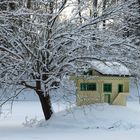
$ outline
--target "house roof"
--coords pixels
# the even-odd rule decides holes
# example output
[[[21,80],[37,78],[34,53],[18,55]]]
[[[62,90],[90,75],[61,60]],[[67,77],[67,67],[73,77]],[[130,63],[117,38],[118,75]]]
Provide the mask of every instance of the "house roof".
[[[131,75],[128,69],[123,65],[117,62],[105,62],[97,61],[93,61],[91,62],[92,68],[93,69],[104,75],[121,75],[119,76],[125,75],[123,76],[128,75],[130,76]]]

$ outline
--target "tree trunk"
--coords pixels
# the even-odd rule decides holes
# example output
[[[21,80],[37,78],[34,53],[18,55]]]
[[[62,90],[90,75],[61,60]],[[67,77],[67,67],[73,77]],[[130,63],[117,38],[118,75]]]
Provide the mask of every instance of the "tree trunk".
[[[97,10],[98,4],[98,0],[93,0],[93,5],[92,10],[93,12],[92,13],[94,17],[97,17]]]
[[[30,9],[31,9],[31,0],[27,0],[27,8]]]
[[[139,5],[140,4],[140,0],[138,0]]]
[[[103,12],[106,8],[107,1],[105,0],[103,2]],[[105,28],[106,24],[106,20],[103,20],[103,28]]]
[[[51,106],[50,97],[49,95],[44,96],[44,94],[38,94],[42,108],[44,114],[45,120],[49,120],[51,117],[53,113],[52,110]]]
[[[45,120],[49,120],[51,116],[53,113],[52,111],[50,98],[49,94],[44,94],[41,90],[41,82],[40,81],[36,81],[36,92],[39,97],[42,108],[44,114]]]
[[[78,0],[78,12],[80,20],[79,21],[81,25],[82,23],[82,16],[80,6],[81,6],[80,3],[81,5],[81,0]]]

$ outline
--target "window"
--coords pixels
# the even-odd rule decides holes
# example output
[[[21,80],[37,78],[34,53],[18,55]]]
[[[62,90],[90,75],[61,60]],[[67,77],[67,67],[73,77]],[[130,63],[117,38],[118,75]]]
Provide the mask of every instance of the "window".
[[[81,90],[82,91],[96,91],[96,83],[82,83],[80,84]]]
[[[120,84],[118,86],[118,93],[123,92],[123,86],[124,85]]]
[[[105,84],[104,85],[104,92],[112,92],[112,84],[107,83]]]
[[[91,91],[89,90],[93,91],[96,91],[96,84],[94,83],[91,83],[87,84],[87,90]]]
[[[87,87],[85,83],[81,83],[80,85],[81,89],[81,91],[86,91]]]

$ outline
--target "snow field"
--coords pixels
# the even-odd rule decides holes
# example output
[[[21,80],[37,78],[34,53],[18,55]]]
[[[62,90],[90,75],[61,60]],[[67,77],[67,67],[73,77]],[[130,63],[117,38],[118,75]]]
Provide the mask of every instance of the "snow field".
[[[115,106],[111,106],[107,104],[99,104],[87,106],[79,107],[68,108],[68,106],[61,105],[61,103],[57,104],[53,104],[54,110],[55,112],[52,118],[47,122],[44,121],[40,103],[36,101],[25,101],[23,102],[15,102],[12,114],[6,114],[1,115],[0,120],[0,140],[14,140],[18,139],[23,140],[40,140],[44,139],[49,140],[76,140],[78,139],[83,140],[87,139],[88,140],[115,140],[120,139],[135,140],[139,140],[140,134],[140,107],[138,106],[138,102],[134,101],[129,101],[127,107]],[[8,112],[8,104],[3,109]]]

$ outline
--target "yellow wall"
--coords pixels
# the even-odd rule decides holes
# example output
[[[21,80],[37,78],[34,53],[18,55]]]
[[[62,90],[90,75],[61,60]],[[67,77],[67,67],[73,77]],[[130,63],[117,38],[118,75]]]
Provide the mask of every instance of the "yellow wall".
[[[126,105],[126,98],[129,92],[129,78],[127,77],[105,76],[83,76],[79,77],[75,77],[75,79],[77,90],[77,105],[83,105],[95,103],[100,103],[104,102],[104,94],[103,87],[104,83],[112,83],[112,93],[108,93],[106,94],[110,94],[111,100],[110,104],[119,105]],[[96,83],[97,89],[96,91],[81,91],[80,88],[80,84],[83,83]],[[123,84],[123,94],[118,93],[118,86],[119,84]],[[116,99],[117,97],[117,101]]]

